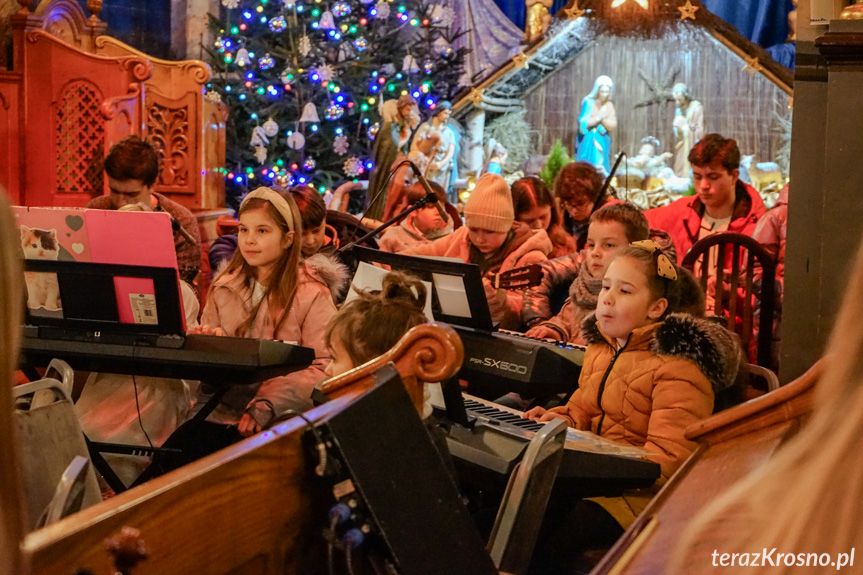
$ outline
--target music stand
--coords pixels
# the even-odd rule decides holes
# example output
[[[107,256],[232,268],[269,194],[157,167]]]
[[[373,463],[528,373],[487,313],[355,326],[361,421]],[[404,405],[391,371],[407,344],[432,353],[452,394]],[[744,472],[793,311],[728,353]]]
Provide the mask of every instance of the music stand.
[[[61,309],[49,313],[42,308],[36,309],[26,308],[25,336],[62,340],[125,344],[139,344],[175,348],[182,347],[184,340],[184,320],[178,285],[177,270],[173,268],[51,260],[24,260],[26,272],[48,273],[54,274],[58,283]],[[126,291],[129,285],[140,288],[142,293]]]
[[[395,271],[404,271],[432,284],[432,310],[435,321],[491,333],[494,328],[483,286],[479,269],[475,264],[471,264],[391,253],[355,246],[354,251],[358,261],[386,265]],[[469,313],[465,315],[446,314],[442,305],[439,289],[442,280],[441,276],[459,279],[469,307]]]
[[[358,261],[388,265],[393,270],[407,272],[432,284],[432,312],[435,320],[463,328],[489,333],[493,332],[494,328],[478,267],[473,264],[402,255],[374,250],[357,246],[354,251]],[[464,404],[458,379],[454,377],[441,382],[441,386],[447,413],[449,420],[465,427],[472,427],[472,421],[468,417]],[[443,280],[442,276],[459,280],[469,308],[468,315],[453,315],[444,312],[438,288]]]

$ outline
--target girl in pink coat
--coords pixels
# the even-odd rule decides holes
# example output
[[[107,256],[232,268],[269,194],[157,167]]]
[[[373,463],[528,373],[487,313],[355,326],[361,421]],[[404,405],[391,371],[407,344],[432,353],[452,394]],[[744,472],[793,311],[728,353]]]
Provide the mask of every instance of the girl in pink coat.
[[[328,281],[332,262],[322,255],[301,261],[301,218],[293,198],[262,186],[246,196],[239,210],[238,249],[224,271],[214,280],[202,317],[198,333],[283,340],[315,349],[317,359],[307,369],[268,380],[257,386],[233,386],[207,421],[215,424],[236,425],[240,435],[247,437],[261,431],[274,416],[287,409],[302,411],[312,407],[310,396],[315,384],[324,379],[324,371],[331,358],[324,341],[325,327],[336,311]]]

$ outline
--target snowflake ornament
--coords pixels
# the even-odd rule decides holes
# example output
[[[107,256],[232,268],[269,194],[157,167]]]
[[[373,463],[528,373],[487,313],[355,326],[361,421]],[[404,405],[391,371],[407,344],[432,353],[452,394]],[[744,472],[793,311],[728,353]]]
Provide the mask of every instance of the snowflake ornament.
[[[336,153],[341,156],[345,155],[349,148],[348,138],[344,135],[338,135],[334,140],[333,148]]]
[[[311,42],[308,36],[305,35],[300,38],[298,49],[302,57],[307,57],[311,50]]]
[[[232,9],[236,8],[239,4],[239,0],[221,0],[221,4],[227,8]]]
[[[329,82],[335,77],[336,73],[334,69],[328,64],[324,64],[316,68],[315,72],[316,71],[320,78],[321,82]]]
[[[214,90],[211,90],[206,93],[205,98],[209,101],[213,103],[218,103],[222,101],[220,93]]]
[[[390,7],[389,3],[384,0],[381,0],[375,4],[376,17],[380,19],[386,19],[390,14]]]
[[[363,168],[362,161],[357,157],[353,156],[344,161],[343,168],[345,174],[349,177],[353,177],[357,176],[362,172]]]

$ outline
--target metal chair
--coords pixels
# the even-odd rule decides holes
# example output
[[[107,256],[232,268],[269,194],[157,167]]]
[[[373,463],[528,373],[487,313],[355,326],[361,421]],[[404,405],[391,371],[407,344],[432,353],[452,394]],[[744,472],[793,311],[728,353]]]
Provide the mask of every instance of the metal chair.
[[[50,377],[12,388],[16,409],[13,415],[27,499],[25,510],[28,530],[34,529],[82,508],[98,503],[102,500],[96,475],[91,465],[86,442],[69,395],[74,375],[67,363],[54,359],[45,374],[58,373],[63,381]],[[29,402],[25,399],[32,396]]]
[[[556,419],[547,423],[531,440],[522,459],[512,472],[487,545],[492,560],[500,571],[515,575],[527,572],[552,488],[562,459],[567,426],[564,420]]]

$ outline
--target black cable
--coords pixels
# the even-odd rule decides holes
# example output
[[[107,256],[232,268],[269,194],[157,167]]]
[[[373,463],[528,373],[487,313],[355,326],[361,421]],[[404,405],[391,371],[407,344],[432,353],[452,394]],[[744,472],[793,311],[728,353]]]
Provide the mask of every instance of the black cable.
[[[135,376],[133,373],[132,378],[133,384],[135,397],[135,401],[137,413],[137,418],[141,429],[144,434],[151,449],[155,450],[155,447],[148,434],[143,424],[141,412],[138,399],[138,390]],[[155,454],[153,458],[155,459]]]
[[[349,575],[355,575],[352,563],[352,546],[350,543],[346,545],[346,562]]]
[[[375,205],[375,203],[379,198],[384,191],[388,189],[390,182],[397,171],[401,167],[410,163],[410,160],[406,159],[399,163],[396,167],[392,169],[384,183],[384,185],[379,189],[375,195],[369,203],[363,213],[360,219],[365,218],[366,214],[371,207]]]
[[[331,520],[330,527],[330,531],[327,538],[328,542],[327,556],[328,572],[331,575],[335,575],[334,564],[334,544],[336,536],[335,535],[335,529],[338,522],[338,517],[334,516]]]
[[[311,420],[310,420],[303,414],[293,409],[287,409],[272,418],[266,427],[271,428],[278,423],[289,420],[292,417],[299,417],[304,420],[307,428],[311,431],[315,438],[316,442],[316,448],[318,452],[319,460],[318,466],[315,468],[315,472],[318,476],[322,476],[326,474],[327,464],[327,455],[326,444],[322,436]]]

